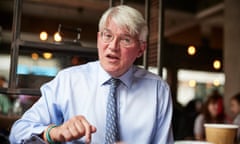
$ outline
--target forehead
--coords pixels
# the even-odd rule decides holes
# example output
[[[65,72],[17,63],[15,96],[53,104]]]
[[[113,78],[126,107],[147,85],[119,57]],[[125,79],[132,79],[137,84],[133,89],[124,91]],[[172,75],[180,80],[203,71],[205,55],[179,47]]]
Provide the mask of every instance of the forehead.
[[[231,102],[237,104],[238,103],[236,99],[231,99]]]
[[[129,29],[126,25],[122,25],[118,24],[113,20],[111,20],[109,19],[106,24],[104,28],[104,29],[112,32],[113,33],[120,34],[124,34],[131,35]]]

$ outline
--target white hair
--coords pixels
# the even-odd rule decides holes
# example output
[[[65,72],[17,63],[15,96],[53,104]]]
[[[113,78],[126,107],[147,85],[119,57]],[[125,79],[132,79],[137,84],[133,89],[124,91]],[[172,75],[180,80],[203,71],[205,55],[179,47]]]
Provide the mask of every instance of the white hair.
[[[122,28],[126,28],[131,36],[139,36],[139,40],[146,41],[148,30],[147,25],[141,13],[135,9],[131,7],[124,5],[118,5],[120,6],[113,7],[108,9],[102,16],[99,22],[99,31],[103,31],[104,28],[106,28],[110,21],[114,21],[116,24]]]

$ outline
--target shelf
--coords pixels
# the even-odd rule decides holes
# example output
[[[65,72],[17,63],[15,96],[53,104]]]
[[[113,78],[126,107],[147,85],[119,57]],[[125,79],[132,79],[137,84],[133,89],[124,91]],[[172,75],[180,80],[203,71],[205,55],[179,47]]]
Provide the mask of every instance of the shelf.
[[[17,71],[18,62],[19,54],[25,54],[25,52],[43,51],[44,52],[63,53],[64,55],[65,56],[74,54],[75,55],[81,56],[88,57],[92,59],[97,59],[98,57],[98,49],[94,47],[95,48],[89,47],[84,47],[78,42],[75,43],[71,41],[65,41],[61,43],[49,42],[39,41],[21,40],[20,36],[21,32],[21,23],[23,7],[23,0],[14,0],[13,9],[12,35],[11,48],[10,66],[9,83],[9,88],[0,88],[0,93],[3,93],[11,95],[22,95],[22,94],[26,95],[41,96],[41,93],[39,88],[37,87],[33,87],[32,88],[34,81],[36,85],[40,86],[40,84],[38,80],[36,83],[35,76],[33,80],[32,77],[23,77],[22,80],[23,79],[25,83],[21,83],[21,77],[18,76]],[[24,85],[23,87],[23,84],[25,84],[27,80],[30,80],[29,85]],[[40,76],[36,76],[36,79],[40,80]]]
[[[41,96],[41,93],[39,89],[22,88],[11,89],[9,88],[0,88],[0,93],[8,94],[13,95],[26,95],[37,96]]]
[[[58,43],[40,42],[29,41],[21,40],[17,40],[17,44],[21,49],[25,49],[27,50],[29,48],[39,50],[48,51],[52,51],[69,52],[76,53],[88,54],[92,54],[97,56],[97,48],[93,48],[85,47],[80,46],[80,44],[74,43]]]
[[[74,43],[56,43],[40,42],[28,41],[17,39],[16,42],[16,44],[19,48],[19,50],[33,51],[37,50],[38,51],[59,52],[66,53],[73,53],[79,55],[90,57],[97,58],[97,48],[89,48],[80,46]],[[0,88],[0,93],[3,93],[11,95],[19,95],[23,94],[26,95],[41,96],[40,90],[37,88],[20,88],[16,87],[18,88]],[[28,78],[26,79],[30,79],[32,78]],[[18,57],[13,57],[16,58]]]

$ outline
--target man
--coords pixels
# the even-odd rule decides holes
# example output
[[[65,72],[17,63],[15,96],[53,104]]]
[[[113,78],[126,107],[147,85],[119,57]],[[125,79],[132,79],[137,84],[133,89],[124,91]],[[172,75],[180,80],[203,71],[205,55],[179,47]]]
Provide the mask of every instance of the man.
[[[122,5],[111,8],[104,13],[99,23],[99,31],[97,35],[98,40],[97,44],[99,56],[99,61],[87,63],[88,64],[73,67],[60,71],[56,77],[50,82],[41,87],[42,97],[24,114],[22,118],[15,123],[11,131],[10,139],[12,143],[26,142],[37,139],[50,143],[59,142],[79,143],[108,144],[118,142],[122,142],[128,144],[173,144],[171,125],[172,107],[170,92],[168,85],[157,76],[143,69],[133,66],[135,59],[141,56],[146,48],[147,26],[141,14],[136,10],[127,6]],[[114,113],[108,111],[115,106],[108,106],[109,96],[110,83],[112,79],[118,81],[119,85],[115,86],[116,90],[116,108]],[[110,125],[114,125],[113,131],[109,132]],[[107,137],[114,137],[114,140],[109,142]],[[110,115],[115,115],[114,119]]]

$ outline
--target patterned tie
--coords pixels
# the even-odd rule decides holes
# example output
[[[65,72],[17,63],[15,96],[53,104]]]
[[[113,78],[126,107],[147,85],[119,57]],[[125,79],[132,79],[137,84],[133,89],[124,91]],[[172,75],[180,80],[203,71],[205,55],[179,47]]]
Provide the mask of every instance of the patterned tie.
[[[107,114],[106,119],[106,127],[105,140],[105,144],[112,144],[119,140],[118,122],[117,113],[117,105],[116,90],[119,84],[120,84],[120,81],[121,80],[112,78],[110,81],[111,86],[110,87],[110,91],[108,96],[107,111],[106,109]]]

